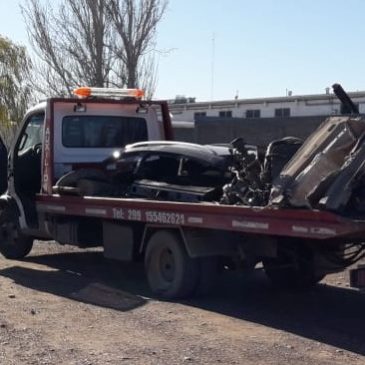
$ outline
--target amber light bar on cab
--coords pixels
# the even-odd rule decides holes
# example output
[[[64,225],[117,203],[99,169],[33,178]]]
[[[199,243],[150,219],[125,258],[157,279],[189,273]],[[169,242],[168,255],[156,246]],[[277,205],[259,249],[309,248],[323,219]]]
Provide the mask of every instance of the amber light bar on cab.
[[[144,97],[144,91],[140,89],[130,89],[108,88],[84,87],[80,87],[73,90],[73,94],[80,98],[97,97],[102,97],[109,98],[107,97],[122,98],[126,98],[131,97],[141,99]]]

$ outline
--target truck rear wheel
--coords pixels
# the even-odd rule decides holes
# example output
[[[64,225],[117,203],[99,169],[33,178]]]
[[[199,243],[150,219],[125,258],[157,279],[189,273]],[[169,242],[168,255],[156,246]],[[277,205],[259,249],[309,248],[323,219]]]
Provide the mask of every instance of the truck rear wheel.
[[[165,299],[184,298],[192,295],[197,287],[199,278],[199,260],[190,258],[181,239],[178,234],[167,230],[163,230],[155,233],[150,239],[148,243],[145,255],[145,268],[149,284],[152,291],[156,294]]]
[[[1,228],[0,243],[0,251],[3,256],[8,259],[19,259],[23,258],[29,254],[32,249],[33,245],[33,238],[24,235],[20,233],[16,224],[11,222],[7,222],[2,224]]]

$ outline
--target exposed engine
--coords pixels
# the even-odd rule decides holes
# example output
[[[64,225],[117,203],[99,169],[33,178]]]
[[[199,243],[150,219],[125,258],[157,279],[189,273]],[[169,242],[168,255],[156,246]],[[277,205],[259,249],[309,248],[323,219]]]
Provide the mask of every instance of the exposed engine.
[[[300,147],[303,143],[300,139],[293,137],[287,137],[280,140],[273,141],[267,148],[262,159],[258,151],[254,154],[249,151],[242,137],[231,142],[231,146],[232,162],[231,171],[234,176],[231,182],[223,187],[223,195],[220,203],[227,204],[245,205],[256,206],[264,206],[268,204],[273,181],[278,177],[282,169]]]

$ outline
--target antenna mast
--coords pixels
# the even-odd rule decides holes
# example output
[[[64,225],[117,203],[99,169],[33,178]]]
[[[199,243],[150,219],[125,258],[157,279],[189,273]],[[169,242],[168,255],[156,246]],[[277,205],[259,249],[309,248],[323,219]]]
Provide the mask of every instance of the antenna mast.
[[[215,32],[214,34],[213,32],[212,39],[212,50],[211,69],[211,101],[213,101],[214,97],[214,91],[215,65],[215,50],[216,44],[215,46],[216,40]]]

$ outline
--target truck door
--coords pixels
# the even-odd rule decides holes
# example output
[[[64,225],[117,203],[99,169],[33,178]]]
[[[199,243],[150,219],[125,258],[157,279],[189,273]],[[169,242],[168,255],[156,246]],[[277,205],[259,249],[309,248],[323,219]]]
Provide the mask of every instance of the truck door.
[[[8,174],[7,170],[8,168],[8,164],[7,149],[0,135],[0,195],[5,193],[7,189],[8,185]]]
[[[42,146],[43,134],[44,112],[39,112],[31,115],[26,119],[15,143],[13,154],[13,167],[12,172],[14,179],[14,189],[16,194],[19,198],[24,209],[24,213],[28,227],[37,226],[37,215],[35,207],[35,195],[40,192],[41,182],[41,164]]]

